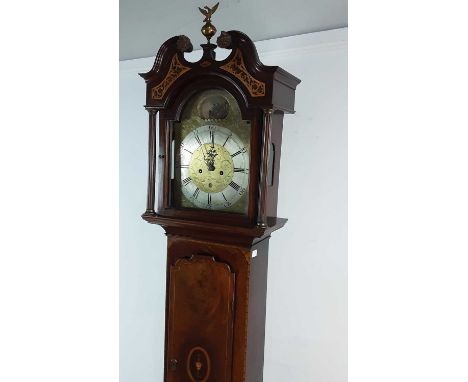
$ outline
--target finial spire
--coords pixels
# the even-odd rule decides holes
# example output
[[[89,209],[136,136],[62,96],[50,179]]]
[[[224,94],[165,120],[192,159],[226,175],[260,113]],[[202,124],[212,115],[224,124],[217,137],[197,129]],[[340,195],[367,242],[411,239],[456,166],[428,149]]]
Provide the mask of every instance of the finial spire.
[[[217,9],[219,5],[219,2],[211,8],[210,9],[207,5],[203,8],[198,7],[200,11],[205,17],[206,18],[202,21],[206,23],[205,24],[201,29],[202,34],[207,38],[208,42],[209,43],[210,43],[210,39],[215,35],[217,30],[215,26],[211,23],[211,18]]]

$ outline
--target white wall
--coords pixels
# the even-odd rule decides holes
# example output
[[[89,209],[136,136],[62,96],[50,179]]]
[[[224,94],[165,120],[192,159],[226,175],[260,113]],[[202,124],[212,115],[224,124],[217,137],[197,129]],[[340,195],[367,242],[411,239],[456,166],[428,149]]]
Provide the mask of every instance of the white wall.
[[[296,115],[285,115],[280,182],[278,216],[290,218],[286,226],[273,234],[270,244],[264,380],[270,382],[345,382],[347,378],[347,28],[259,42],[256,44],[264,64],[281,66],[303,80],[296,92]],[[136,73],[149,70],[153,63],[153,58],[121,62],[120,81],[120,361],[121,382],[149,382],[162,381],[163,370],[166,238],[161,228],[144,222],[139,216],[145,210],[147,165],[147,113],[142,106],[145,101],[145,83]],[[192,62],[200,53],[194,52]]]

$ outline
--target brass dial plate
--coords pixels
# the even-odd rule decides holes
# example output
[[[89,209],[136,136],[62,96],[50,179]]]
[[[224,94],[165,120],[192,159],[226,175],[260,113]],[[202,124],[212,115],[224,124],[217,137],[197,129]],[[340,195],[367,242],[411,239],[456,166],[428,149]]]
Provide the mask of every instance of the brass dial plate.
[[[185,105],[182,115],[181,121],[174,123],[174,148],[175,152],[174,163],[173,203],[175,207],[204,209],[246,214],[248,207],[248,195],[250,156],[250,138],[251,130],[250,121],[242,120],[240,110],[234,97],[226,91],[221,89],[211,89],[197,94]]]
[[[247,151],[239,137],[231,131],[223,127],[209,124],[202,126],[192,131],[183,141],[181,145],[181,174],[183,195],[197,207],[206,209],[221,210],[231,207],[240,199],[247,189],[249,172]]]

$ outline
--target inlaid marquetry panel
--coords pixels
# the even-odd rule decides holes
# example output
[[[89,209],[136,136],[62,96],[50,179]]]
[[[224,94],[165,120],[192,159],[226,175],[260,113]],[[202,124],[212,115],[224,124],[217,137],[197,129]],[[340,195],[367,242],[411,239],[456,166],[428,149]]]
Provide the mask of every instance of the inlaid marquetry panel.
[[[185,73],[190,70],[190,68],[181,64],[177,54],[175,54],[172,59],[168,72],[162,82],[152,88],[151,93],[152,99],[157,100],[161,100],[171,85],[181,76]]]
[[[220,67],[222,69],[230,73],[240,80],[244,85],[247,89],[252,97],[261,97],[265,95],[265,83],[254,78],[248,71],[245,65],[242,53],[238,48],[233,58],[226,64]]]
[[[225,382],[230,382],[231,366],[232,336],[234,292],[235,278],[228,265],[217,261],[213,257],[200,255],[178,260],[170,269],[169,321],[168,332],[168,382],[204,382],[208,381]]]

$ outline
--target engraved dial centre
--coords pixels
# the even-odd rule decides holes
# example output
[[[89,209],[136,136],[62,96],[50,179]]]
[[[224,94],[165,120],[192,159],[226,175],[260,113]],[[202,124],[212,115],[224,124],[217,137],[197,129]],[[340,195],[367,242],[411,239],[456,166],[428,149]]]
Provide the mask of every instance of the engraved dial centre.
[[[210,124],[195,128],[184,138],[180,145],[180,178],[182,193],[195,207],[208,209],[221,210],[229,208],[241,199],[247,190],[249,178],[249,156],[248,149],[245,144],[233,131],[221,126]]]
[[[234,164],[230,153],[223,147],[217,144],[205,144],[196,149],[191,158],[189,166],[189,175],[196,186],[202,191],[209,193],[216,193],[222,191],[229,185],[233,178],[234,172]]]

